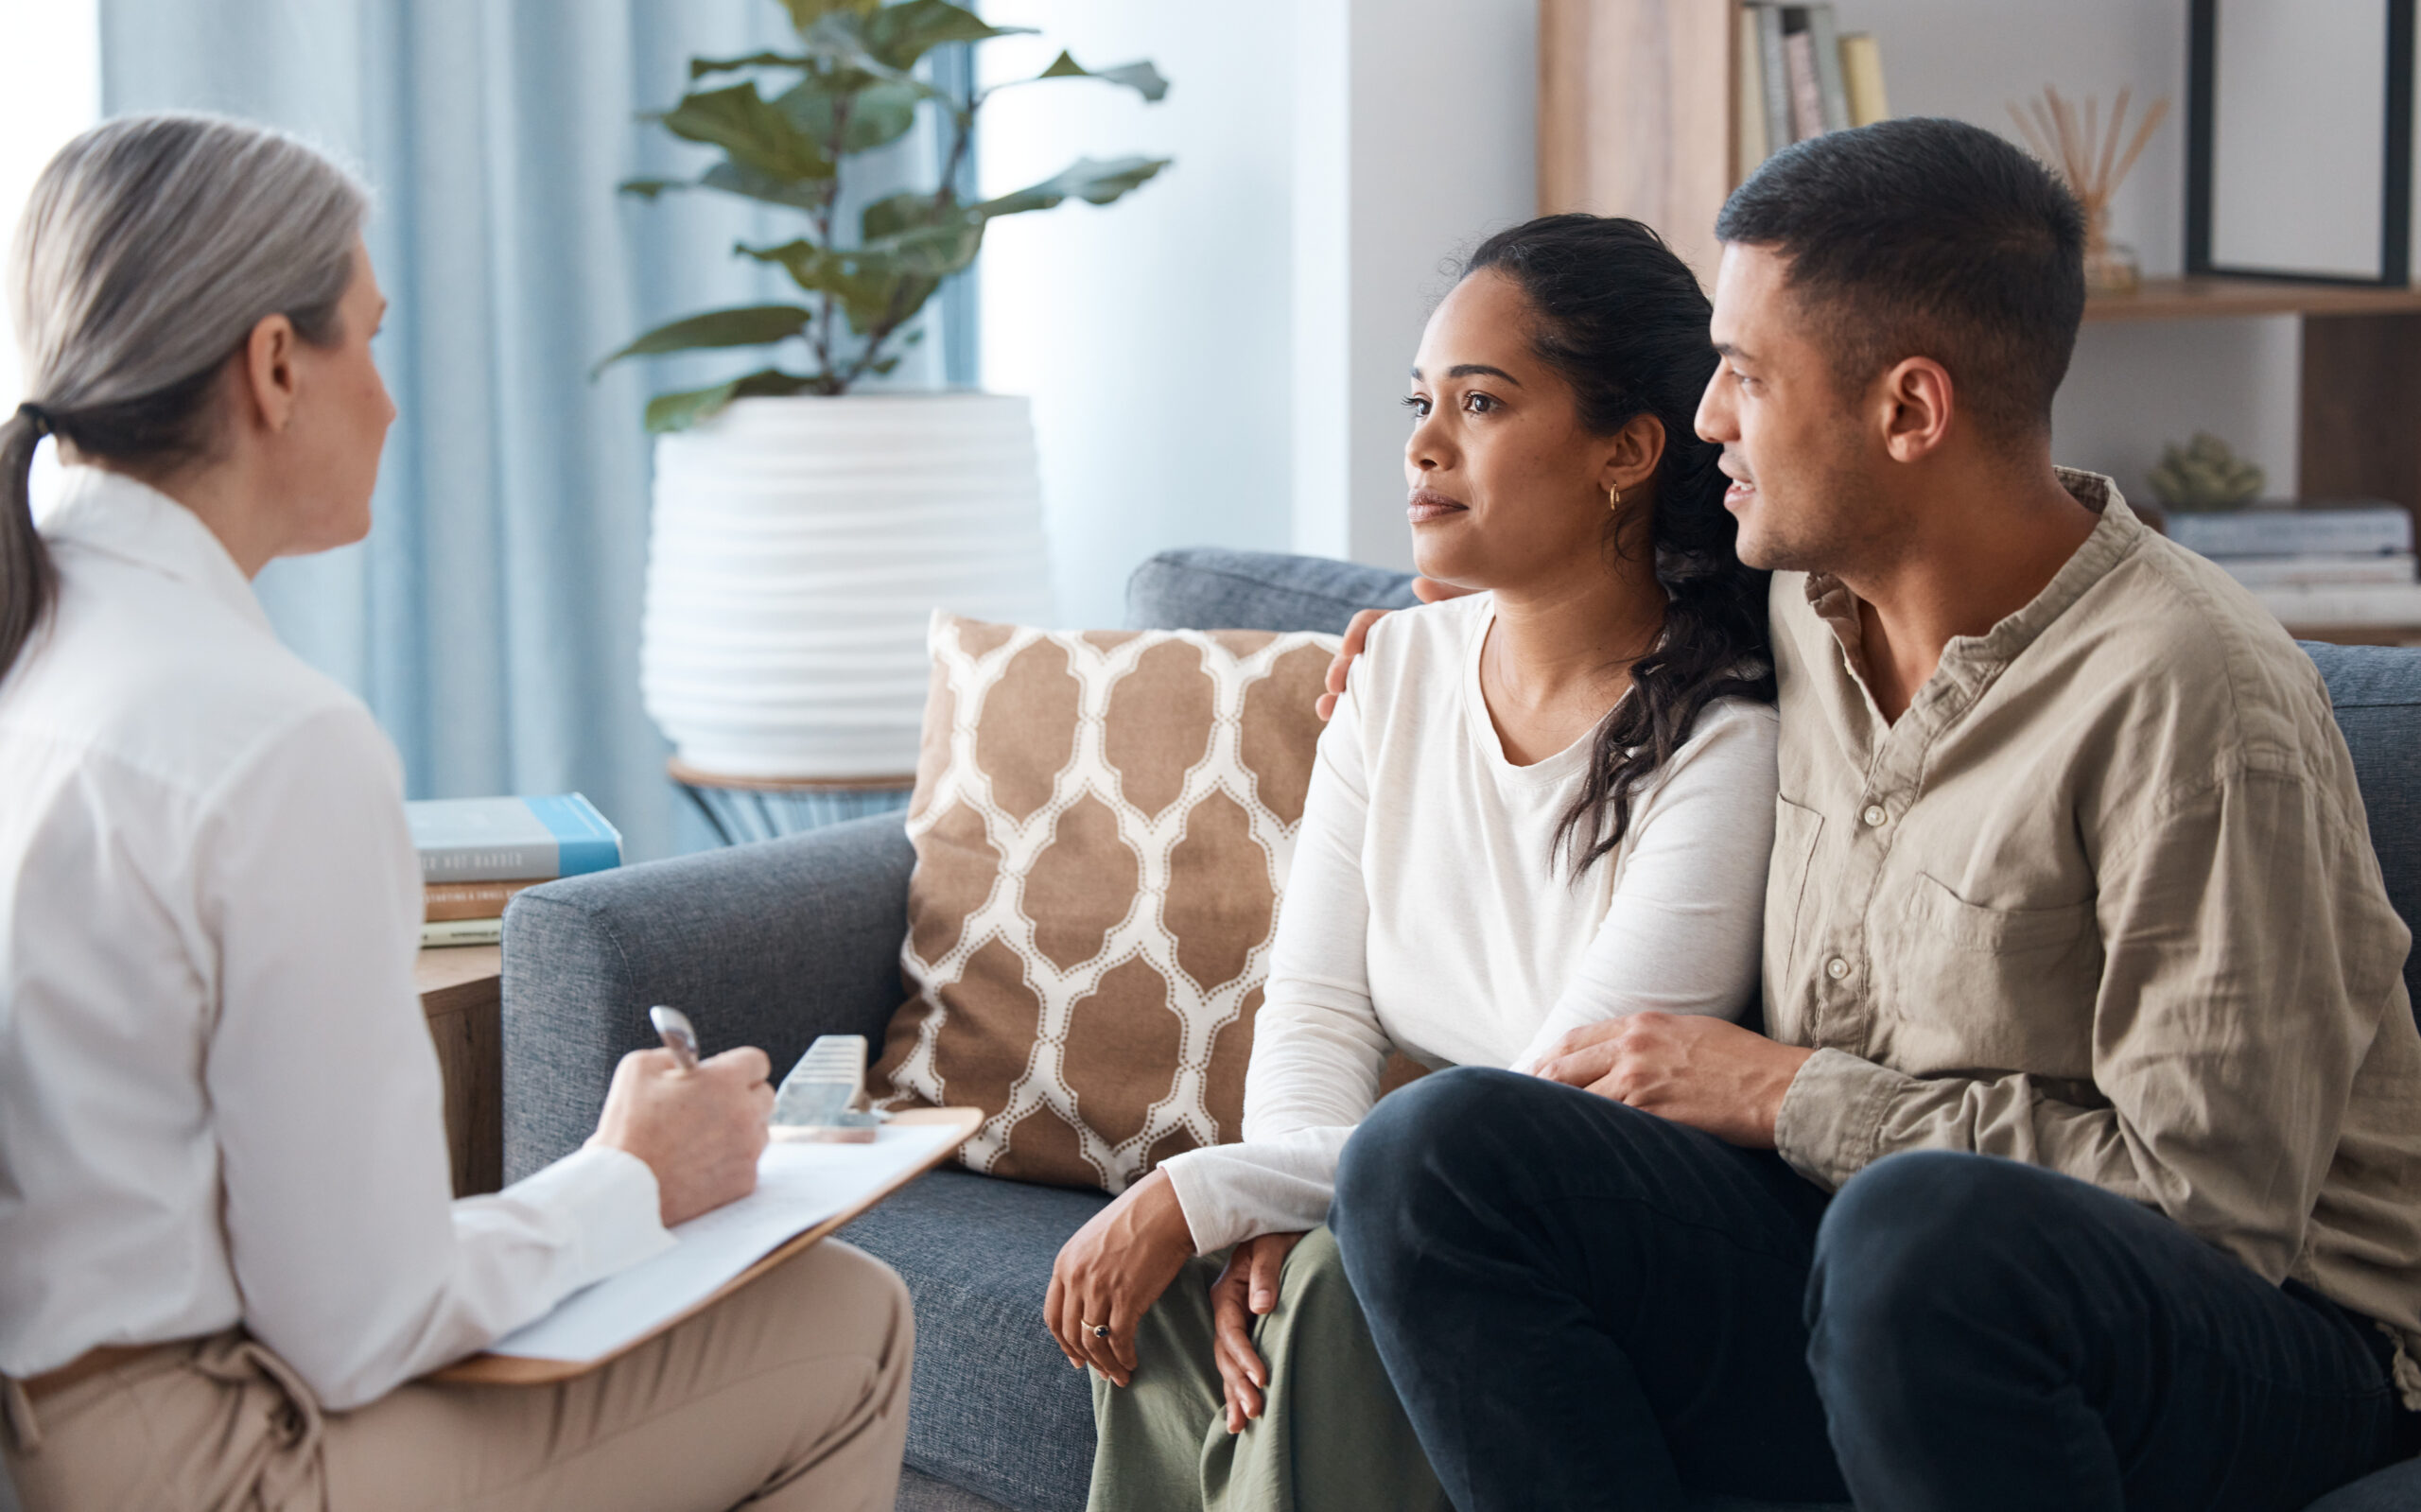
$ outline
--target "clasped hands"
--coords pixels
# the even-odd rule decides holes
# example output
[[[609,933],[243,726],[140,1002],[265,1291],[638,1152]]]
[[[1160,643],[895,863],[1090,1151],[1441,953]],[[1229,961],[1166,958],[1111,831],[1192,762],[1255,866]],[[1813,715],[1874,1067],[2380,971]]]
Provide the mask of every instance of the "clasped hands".
[[[1778,1043],[1729,1020],[1714,1017],[1646,1012],[1581,1026],[1563,1036],[1533,1068],[1538,1076],[1581,1088],[1748,1148],[1773,1149],[1777,1119],[1789,1086],[1813,1051]]]
[[[1128,1386],[1139,1363],[1134,1342],[1138,1324],[1196,1252],[1192,1234],[1169,1176],[1158,1169],[1138,1181],[1070,1239],[1056,1258],[1044,1309],[1051,1332],[1074,1368],[1092,1365],[1116,1386]],[[1275,1310],[1282,1263],[1302,1233],[1262,1235],[1238,1243],[1210,1290],[1216,1366],[1221,1379],[1228,1431],[1235,1434],[1263,1411],[1269,1372],[1251,1341],[1252,1319]]]

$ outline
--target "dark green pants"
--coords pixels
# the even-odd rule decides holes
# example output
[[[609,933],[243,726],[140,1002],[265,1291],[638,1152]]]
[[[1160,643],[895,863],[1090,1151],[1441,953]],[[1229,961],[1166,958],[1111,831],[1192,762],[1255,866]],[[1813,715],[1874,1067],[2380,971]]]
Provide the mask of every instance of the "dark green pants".
[[[1226,1429],[1223,1392],[1214,1362],[1210,1290],[1225,1257],[1192,1260],[1139,1326],[1134,1382],[1123,1390],[1092,1374],[1098,1444],[1089,1496],[1090,1512],[1434,1512],[1449,1507],[1377,1355],[1330,1231],[1321,1226],[1294,1247],[1282,1269],[1277,1307],[1255,1324],[1255,1342],[1269,1373],[1263,1414],[1233,1436]]]

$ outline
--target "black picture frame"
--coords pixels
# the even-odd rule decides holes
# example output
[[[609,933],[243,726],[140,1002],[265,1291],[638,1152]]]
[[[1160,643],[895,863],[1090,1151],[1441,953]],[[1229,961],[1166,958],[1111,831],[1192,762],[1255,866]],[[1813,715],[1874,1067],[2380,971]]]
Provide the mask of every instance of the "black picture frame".
[[[2211,275],[2363,287],[2408,287],[2411,283],[2413,147],[2415,0],[2384,0],[2386,30],[2382,208],[2378,276],[2357,277],[2215,264],[2211,256],[2219,0],[2190,0],[2187,60],[2186,123],[2187,134],[2186,271],[2190,275]]]

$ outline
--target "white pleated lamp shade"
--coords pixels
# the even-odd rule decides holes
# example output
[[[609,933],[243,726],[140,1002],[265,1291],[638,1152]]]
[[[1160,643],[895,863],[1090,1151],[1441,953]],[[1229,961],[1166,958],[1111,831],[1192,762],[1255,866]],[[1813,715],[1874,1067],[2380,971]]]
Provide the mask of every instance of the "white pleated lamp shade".
[[[657,440],[640,669],[644,704],[689,768],[723,776],[845,780],[907,776],[914,772],[927,681],[926,626],[934,608],[1002,623],[1050,623],[1052,607],[1035,444],[1027,400],[1015,396],[955,392],[740,399],[705,425]]]

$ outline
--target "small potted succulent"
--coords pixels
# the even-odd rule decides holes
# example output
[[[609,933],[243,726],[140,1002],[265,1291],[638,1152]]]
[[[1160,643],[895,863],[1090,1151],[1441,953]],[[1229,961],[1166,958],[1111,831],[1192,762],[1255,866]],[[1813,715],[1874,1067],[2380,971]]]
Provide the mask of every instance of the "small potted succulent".
[[[913,770],[925,683],[924,624],[934,606],[1007,621],[1048,616],[1047,566],[1030,414],[1024,397],[969,392],[857,392],[865,378],[889,374],[919,334],[915,318],[946,279],[972,265],[990,220],[1078,200],[1106,205],[1159,173],[1169,159],[1081,160],[1047,181],[991,200],[962,198],[957,184],[984,92],[955,99],[917,77],[917,63],[937,45],[977,43],[1030,28],[995,27],[948,0],[780,0],[796,32],[796,49],[691,62],[692,93],[653,118],[678,137],[719,149],[722,157],[695,180],[634,179],[621,190],[650,200],[681,190],[723,191],[797,213],[801,235],[734,253],[782,269],[799,299],[694,314],[643,334],[601,362],[702,349],[775,347],[776,361],[708,386],[653,397],[644,418],[658,439],[641,658],[643,698],[688,769],[727,777],[848,782],[901,777]],[[845,225],[838,211],[851,159],[905,136],[922,111],[937,112],[949,151],[936,188],[880,198]],[[1067,53],[1022,84],[1089,78],[1159,100],[1168,85],[1149,61],[1089,70]]]

